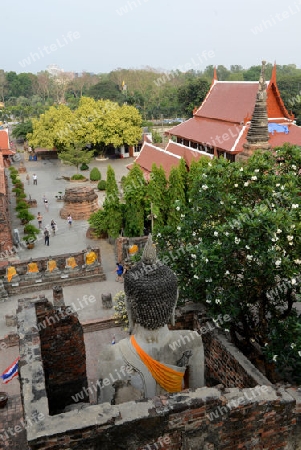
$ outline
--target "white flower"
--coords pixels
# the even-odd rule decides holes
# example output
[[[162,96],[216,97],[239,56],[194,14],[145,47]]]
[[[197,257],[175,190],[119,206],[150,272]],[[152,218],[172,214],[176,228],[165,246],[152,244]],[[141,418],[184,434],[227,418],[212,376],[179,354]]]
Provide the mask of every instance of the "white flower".
[[[244,247],[249,250],[251,248],[247,245]]]
[[[298,355],[301,356],[301,351],[298,351]]]
[[[229,236],[229,233],[227,232],[223,233],[226,235],[224,236]]]
[[[229,332],[229,329],[225,328],[224,330],[225,332]]]
[[[233,185],[235,186],[233,187],[236,187],[237,189],[238,185],[237,183]]]
[[[275,263],[276,267],[279,267],[281,264],[281,260],[276,260]]]
[[[177,205],[176,210],[179,211],[180,209],[179,205],[178,207]]]
[[[249,182],[245,182],[244,185],[246,188],[249,184]]]
[[[202,189],[204,190],[208,189],[208,187],[205,183],[203,186],[202,184]]]
[[[253,172],[258,173],[259,171],[259,169],[255,169],[255,171]]]
[[[212,280],[210,277],[209,279],[205,279],[205,282],[209,283],[213,281]]]
[[[281,185],[278,183],[277,182],[276,187],[279,187]]]
[[[203,173],[202,176],[202,177],[207,178],[207,174]]]
[[[180,231],[181,231],[181,227],[177,227],[177,230]]]
[[[300,259],[296,259],[295,261],[294,259],[294,263],[300,265],[301,264],[301,260]]]
[[[229,275],[230,274],[229,270],[226,270],[225,275]]]
[[[281,229],[277,229],[277,232],[275,233],[279,234],[283,232],[282,231]]]
[[[157,233],[157,237],[161,237],[161,233]]]
[[[291,167],[294,171],[295,170],[297,169],[296,165],[292,165]]]
[[[236,204],[237,203],[235,199],[233,202],[233,204]]]
[[[296,280],[295,278],[292,278],[291,283],[293,285],[295,285],[297,281]]]
[[[295,225],[293,225],[295,224],[291,225],[291,229],[295,229]]]
[[[207,263],[210,261],[206,258],[205,261]]]
[[[297,204],[292,204],[292,208],[295,209],[296,209],[300,206]]]
[[[264,343],[266,344],[263,346],[267,347],[268,345],[268,343]]]
[[[290,345],[293,350],[296,346],[296,344],[295,343],[291,343],[291,345]]]
[[[240,238],[236,237],[235,238],[235,244],[239,244],[240,240]]]
[[[252,175],[251,180],[256,181],[257,180],[257,176],[253,176]]]
[[[208,166],[211,167],[212,167],[212,165],[209,161]]]
[[[211,300],[207,299],[206,301],[207,303],[211,303]]]
[[[284,190],[285,188],[285,186],[283,184],[281,187],[281,190]]]
[[[294,236],[290,235],[289,236],[288,234],[287,239],[289,242],[293,240],[294,238]]]
[[[196,279],[200,278],[195,274],[194,277]]]
[[[221,301],[218,299],[216,299],[215,302],[217,304],[221,304]]]
[[[193,231],[192,236],[196,236],[196,233],[194,232]]]
[[[219,201],[221,202],[219,203],[223,205],[225,203],[223,201]]]
[[[277,361],[277,359],[278,355],[274,355],[273,357],[273,361]]]
[[[218,236],[218,232],[216,230],[214,233],[214,236],[218,237],[216,236]]]
[[[196,255],[195,254],[191,254],[191,257],[194,259],[196,259]]]
[[[181,218],[185,218],[185,215],[183,214],[180,215]]]
[[[242,166],[240,169],[240,171],[243,171],[244,170]]]
[[[246,259],[247,257],[247,260],[252,261],[253,260],[253,256],[251,255],[247,255]]]

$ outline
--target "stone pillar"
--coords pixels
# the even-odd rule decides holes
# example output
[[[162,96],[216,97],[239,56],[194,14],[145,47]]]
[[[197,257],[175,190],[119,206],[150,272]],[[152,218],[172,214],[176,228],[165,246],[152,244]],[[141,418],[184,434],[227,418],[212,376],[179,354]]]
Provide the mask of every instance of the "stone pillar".
[[[113,307],[112,301],[112,297],[111,293],[106,293],[108,294],[103,294],[101,295],[102,301],[102,305],[104,309],[109,309]]]
[[[63,293],[63,288],[60,286],[54,286],[53,289],[53,303],[54,307],[60,307],[65,306],[64,298]]]

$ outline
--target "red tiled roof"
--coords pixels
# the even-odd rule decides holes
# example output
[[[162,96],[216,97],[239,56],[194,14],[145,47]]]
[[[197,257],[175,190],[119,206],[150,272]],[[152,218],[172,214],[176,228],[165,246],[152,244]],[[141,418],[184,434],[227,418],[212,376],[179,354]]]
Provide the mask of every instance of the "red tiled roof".
[[[10,149],[9,140],[8,132],[5,130],[0,130],[0,149],[2,150],[6,150]]]
[[[225,82],[215,81],[210,89],[209,94],[194,115],[200,117],[213,118],[220,121],[234,122],[239,124],[252,115],[254,109],[259,83],[257,82]]]
[[[0,148],[2,155],[7,156],[11,155],[15,155],[16,153],[15,151],[7,149],[4,149]]]
[[[174,135],[181,138],[223,149],[230,152],[243,129],[243,125],[234,124],[230,122],[221,122],[211,119],[206,119],[198,117],[194,117],[180,124],[168,131],[168,134]]]
[[[5,176],[5,172],[4,168],[3,157],[0,151],[0,194],[6,195],[6,191]]]
[[[206,157],[212,160],[213,156],[205,152],[200,151],[172,141],[169,141],[168,146],[167,144],[166,151],[167,151],[174,154],[179,156],[184,159],[189,168],[192,162],[193,161],[197,161],[202,157]]]
[[[140,166],[143,171],[147,180],[152,169],[152,165],[155,163],[158,167],[162,166],[163,167],[167,177],[169,177],[169,175],[171,168],[177,166],[180,160],[180,156],[170,153],[167,151],[146,142],[144,142],[140,152],[135,161]]]

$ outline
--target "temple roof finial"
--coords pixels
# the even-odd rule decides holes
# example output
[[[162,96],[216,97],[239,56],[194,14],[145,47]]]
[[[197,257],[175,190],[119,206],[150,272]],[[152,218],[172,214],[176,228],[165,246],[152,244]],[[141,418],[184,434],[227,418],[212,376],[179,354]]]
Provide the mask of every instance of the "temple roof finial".
[[[219,81],[218,80],[216,66],[214,66],[213,80]]]

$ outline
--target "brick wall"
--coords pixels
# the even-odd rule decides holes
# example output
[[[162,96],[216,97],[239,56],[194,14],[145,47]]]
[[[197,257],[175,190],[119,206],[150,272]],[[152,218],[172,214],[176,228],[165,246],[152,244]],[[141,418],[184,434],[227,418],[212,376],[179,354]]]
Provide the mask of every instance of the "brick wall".
[[[63,306],[58,309],[53,307],[52,304],[45,299],[36,303],[37,322],[40,335],[41,351],[45,376],[45,381],[49,404],[49,411],[51,415],[62,411],[68,405],[74,403],[71,396],[82,391],[84,387],[87,388],[86,364],[86,357],[84,340],[82,327],[75,313],[70,314],[70,308]],[[86,394],[83,401],[90,402]]]

